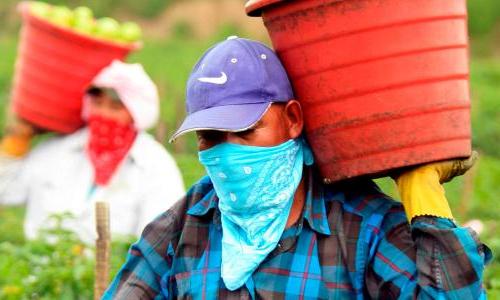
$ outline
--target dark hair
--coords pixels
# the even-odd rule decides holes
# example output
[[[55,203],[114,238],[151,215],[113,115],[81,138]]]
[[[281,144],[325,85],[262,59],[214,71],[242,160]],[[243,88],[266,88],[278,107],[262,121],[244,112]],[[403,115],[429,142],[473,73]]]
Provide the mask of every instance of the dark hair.
[[[103,94],[103,90],[102,89],[98,87],[92,86],[86,90],[86,94],[91,96],[95,96],[98,97],[102,95]]]
[[[120,101],[121,103],[121,100],[118,94],[115,89],[111,88],[105,88],[93,86],[91,86],[91,87],[87,89],[86,94],[92,96],[96,97],[100,97],[104,94],[105,94],[111,98],[116,101]]]

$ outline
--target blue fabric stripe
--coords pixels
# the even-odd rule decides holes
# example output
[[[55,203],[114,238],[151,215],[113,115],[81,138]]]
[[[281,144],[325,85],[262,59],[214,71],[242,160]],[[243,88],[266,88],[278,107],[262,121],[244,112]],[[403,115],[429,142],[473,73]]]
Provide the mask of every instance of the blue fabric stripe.
[[[395,227],[407,222],[401,205],[384,196],[373,183],[362,184],[359,191],[343,192],[329,186],[323,186],[311,177],[302,220],[299,224],[286,230],[279,244],[288,245],[286,249],[276,249],[259,267],[243,288],[234,295],[238,297],[247,291],[253,300],[261,295],[289,299],[364,299],[369,297],[366,290],[366,270],[371,267],[381,280],[399,288],[401,299],[411,298],[419,290],[421,299],[439,299],[444,297],[455,299],[485,298],[480,280],[462,288],[447,292],[428,285],[419,286],[417,263],[405,254],[405,249],[398,248],[397,242],[389,243],[388,236]],[[228,293],[220,276],[221,248],[222,233],[218,216],[218,201],[208,177],[203,177],[186,195],[186,212],[177,211],[158,217],[151,225],[159,224],[163,231],[145,230],[146,236],[133,246],[125,264],[109,288],[104,299],[111,299],[117,295],[131,295],[140,285],[158,292],[155,299],[171,299],[186,297],[197,299],[217,299],[221,293]],[[440,231],[453,233],[462,250],[466,253],[476,273],[481,278],[487,257],[478,251],[481,247],[468,230],[456,227],[454,223],[447,219],[433,218],[425,220],[416,219],[410,228],[413,233],[422,232],[427,235]],[[132,272],[139,282],[123,281],[126,272]],[[359,226],[358,241],[353,246],[351,233]],[[356,215],[347,223],[341,216],[348,213]],[[183,223],[172,222],[172,215],[182,216]],[[420,253],[432,252],[434,249],[419,249]],[[202,236],[200,232],[208,232],[208,237]],[[161,253],[160,248],[167,249],[167,253]],[[354,255],[354,263],[348,260]],[[162,222],[168,222],[169,226],[165,227]],[[400,237],[410,239],[411,235]],[[320,245],[329,245],[325,249]],[[442,259],[448,257],[443,253]]]

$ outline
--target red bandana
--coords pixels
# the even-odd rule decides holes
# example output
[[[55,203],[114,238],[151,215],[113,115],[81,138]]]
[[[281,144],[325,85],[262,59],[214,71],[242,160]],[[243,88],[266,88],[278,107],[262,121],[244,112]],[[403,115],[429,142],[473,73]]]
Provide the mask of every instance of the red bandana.
[[[87,147],[87,151],[94,169],[94,182],[96,185],[103,186],[107,184],[116,170],[131,148],[137,135],[137,131],[132,124],[128,125],[123,125],[113,120],[98,116],[93,115],[88,118],[89,135]]]

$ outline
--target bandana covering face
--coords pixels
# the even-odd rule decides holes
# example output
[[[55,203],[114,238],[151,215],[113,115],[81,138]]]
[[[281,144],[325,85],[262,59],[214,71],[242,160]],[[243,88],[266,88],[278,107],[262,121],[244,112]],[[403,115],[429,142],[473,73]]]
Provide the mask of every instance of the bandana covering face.
[[[219,198],[219,206],[223,233],[222,244],[222,278],[228,290],[235,290],[243,285],[269,253],[275,248],[280,239],[285,227],[292,205],[295,192],[301,180],[304,162],[307,166],[313,163],[312,153],[301,139],[289,141],[274,147],[260,147],[223,143],[199,153],[200,162],[204,165],[213,183],[216,192]]]
[[[88,120],[89,134],[88,143],[86,148],[94,170],[94,184],[101,186],[107,185],[112,176],[128,153],[137,135],[137,131],[133,126],[133,124],[123,125],[113,120],[95,115],[91,115]]]

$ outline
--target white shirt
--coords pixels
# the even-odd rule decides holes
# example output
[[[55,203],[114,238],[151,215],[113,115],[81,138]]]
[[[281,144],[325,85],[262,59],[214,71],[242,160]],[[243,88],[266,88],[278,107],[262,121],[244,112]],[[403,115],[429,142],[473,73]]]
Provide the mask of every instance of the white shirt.
[[[139,133],[130,151],[111,179],[106,187],[97,187],[94,192],[90,193],[93,181],[93,169],[85,150],[88,132],[85,128],[68,136],[53,138],[40,144],[23,160],[11,163],[7,169],[4,164],[0,173],[0,204],[19,204],[26,203],[25,233],[28,238],[36,237],[39,229],[46,226],[49,215],[56,213],[69,212],[77,218],[63,225],[77,233],[83,241],[92,242],[96,237],[94,209],[96,200],[109,202],[110,216],[110,226],[112,235],[140,235],[145,225],[168,208],[183,196],[185,191],[181,175],[174,160],[162,146],[146,133]]]

